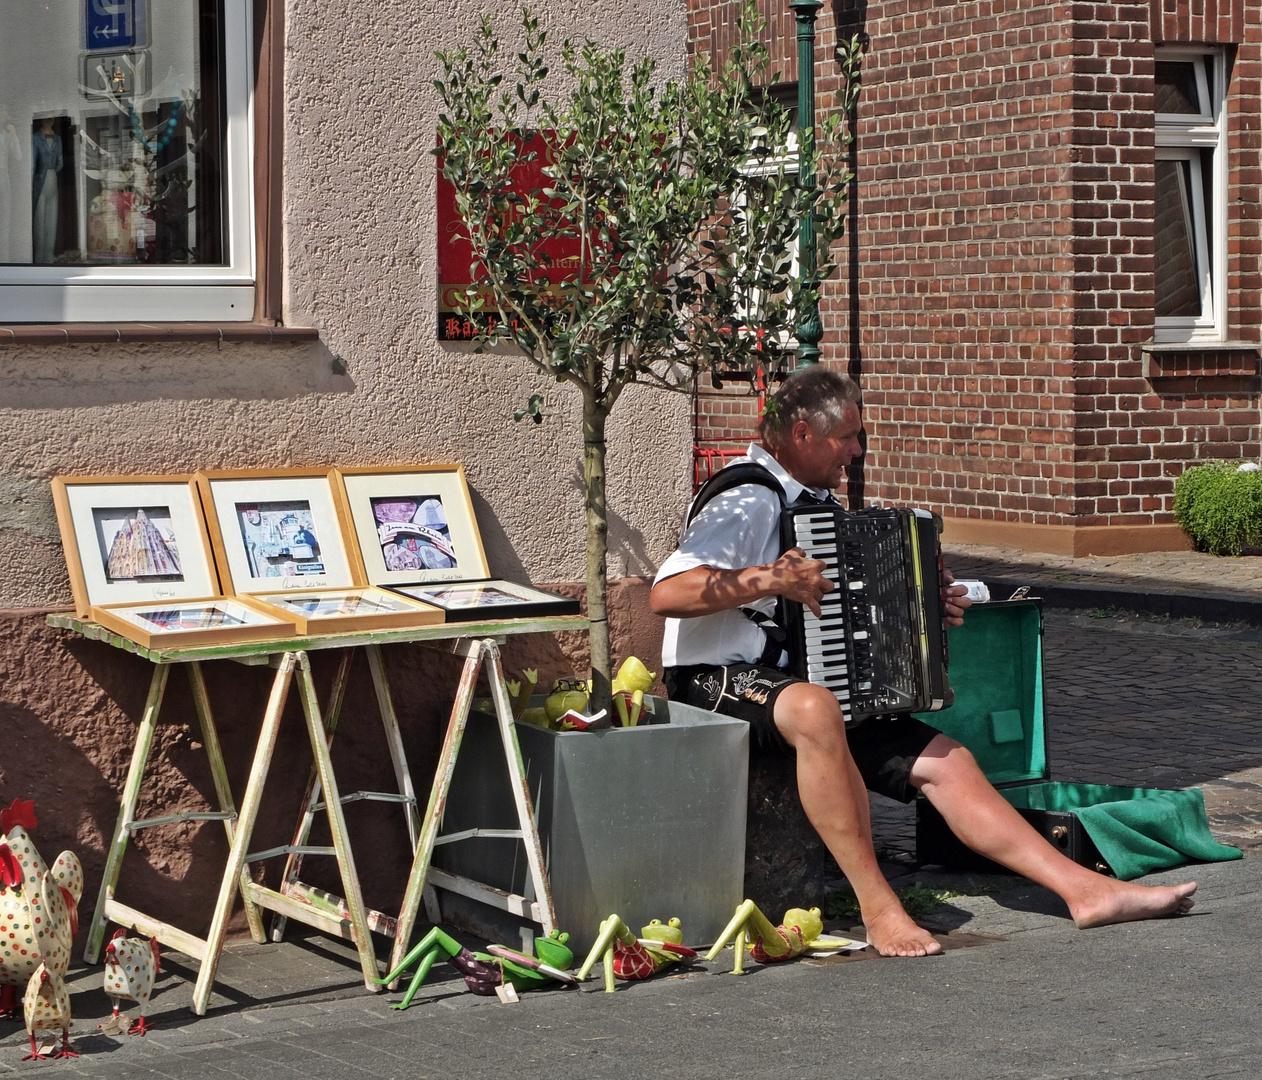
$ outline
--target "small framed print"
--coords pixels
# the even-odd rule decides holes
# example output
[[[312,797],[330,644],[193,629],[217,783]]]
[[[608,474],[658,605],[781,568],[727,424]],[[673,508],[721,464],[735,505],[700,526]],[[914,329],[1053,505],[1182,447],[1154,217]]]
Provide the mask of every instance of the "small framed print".
[[[149,601],[178,601],[218,596],[220,590],[196,488],[190,476],[81,477],[66,476],[53,479],[52,489],[77,615],[87,616],[90,608]]]
[[[501,619],[580,614],[580,602],[539,588],[501,580],[486,580],[449,583],[394,586],[394,591],[442,609],[448,622],[497,620]]]
[[[463,470],[459,464],[336,470],[340,494],[354,539],[352,554],[358,559],[363,578],[369,585],[390,586],[465,580],[490,576]]]
[[[251,597],[252,603],[266,606],[282,617],[293,621],[299,634],[341,633],[442,624],[445,614],[438,608],[391,591],[369,587],[362,588],[302,591],[274,594],[257,594]]]
[[[214,598],[206,600],[143,603],[105,608],[92,607],[89,614],[92,620],[148,648],[226,644],[283,639],[294,635],[295,623],[231,598]]]
[[[334,588],[346,589],[359,585],[346,546],[342,517],[329,474],[324,470],[282,470],[270,471],[198,472],[196,477],[206,515],[208,531],[224,592],[239,595]]]

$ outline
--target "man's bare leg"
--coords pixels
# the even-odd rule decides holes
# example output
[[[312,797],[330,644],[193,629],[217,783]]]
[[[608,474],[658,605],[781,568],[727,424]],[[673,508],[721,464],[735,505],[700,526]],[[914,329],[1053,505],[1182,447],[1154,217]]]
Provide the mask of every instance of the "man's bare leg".
[[[1067,904],[1077,925],[1082,928],[1184,913],[1192,908],[1196,882],[1164,887],[1149,887],[1110,878],[1076,864],[1054,848],[995,790],[965,748],[941,734],[934,739],[913,766],[910,777],[913,784],[922,790],[958,837],[971,848],[1057,893]]]
[[[806,815],[838,863],[855,892],[869,939],[883,956],[922,956],[942,951],[939,943],[909,917],[878,866],[872,840],[867,792],[846,744],[843,719],[835,697],[825,688],[799,682],[784,689],[775,701],[774,718],[778,728],[796,752],[799,795]]]

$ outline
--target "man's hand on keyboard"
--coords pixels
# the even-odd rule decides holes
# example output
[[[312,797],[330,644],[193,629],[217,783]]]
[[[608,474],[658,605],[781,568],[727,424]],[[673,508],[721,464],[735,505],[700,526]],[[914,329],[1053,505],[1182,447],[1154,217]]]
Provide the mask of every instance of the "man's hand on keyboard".
[[[822,561],[807,557],[803,549],[794,547],[788,550],[770,566],[777,584],[776,592],[787,599],[799,602],[808,607],[817,617],[821,615],[820,599],[835,588],[834,582],[825,576],[826,564]]]

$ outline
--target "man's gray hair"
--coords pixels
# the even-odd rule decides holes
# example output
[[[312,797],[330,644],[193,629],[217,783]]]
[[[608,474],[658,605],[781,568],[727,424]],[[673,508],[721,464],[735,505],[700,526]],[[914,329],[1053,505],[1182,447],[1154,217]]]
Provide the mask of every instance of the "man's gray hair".
[[[818,434],[826,435],[842,421],[847,405],[860,403],[860,389],[850,378],[818,365],[812,365],[796,371],[787,377],[776,392],[768,398],[758,425],[758,433],[764,443],[773,448],[779,446],[799,420],[806,420]]]

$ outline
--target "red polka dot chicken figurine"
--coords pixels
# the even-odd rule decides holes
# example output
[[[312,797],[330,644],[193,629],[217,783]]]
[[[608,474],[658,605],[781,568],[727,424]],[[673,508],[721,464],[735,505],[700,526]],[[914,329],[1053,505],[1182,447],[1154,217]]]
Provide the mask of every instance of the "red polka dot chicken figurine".
[[[60,1030],[62,1034],[62,1046],[53,1056],[58,1058],[79,1057],[69,1044],[70,1012],[69,994],[63,977],[52,975],[41,962],[33,974],[23,999],[23,1011],[26,1028],[30,1039],[31,1052],[23,1056],[22,1060],[45,1059],[48,1055],[40,1050],[35,1032]]]
[[[123,998],[134,999],[139,1005],[139,1018],[127,1029],[128,1034],[144,1036],[149,1026],[146,1022],[145,1015],[156,977],[160,970],[160,954],[156,938],[126,938],[126,929],[119,929],[107,945],[104,958],[105,964],[104,988],[113,1005],[113,1014],[110,1020],[98,1025],[108,1033],[121,1033],[127,1018],[120,1014],[119,1001]]]
[[[23,999],[23,1015],[31,1046],[31,1053],[22,1060],[42,1059],[47,1056],[40,1047],[35,1034],[40,1031],[61,1031],[61,1047],[53,1056],[59,1058],[78,1057],[68,1041],[71,1022],[70,996],[65,983],[73,940],[67,904],[51,870],[45,870],[40,885],[41,903],[38,914],[32,917],[36,926],[36,941],[41,948],[40,959],[28,982]],[[49,928],[47,934],[41,931],[46,922]]]
[[[83,889],[83,870],[74,852],[62,851],[49,871],[26,831],[36,827],[33,802],[17,800],[0,812],[0,1016],[17,1017],[17,994],[27,987],[35,970],[46,960],[49,971],[67,971],[73,939],[77,931],[77,904]],[[50,872],[56,912],[48,912],[43,895],[43,881]]]

